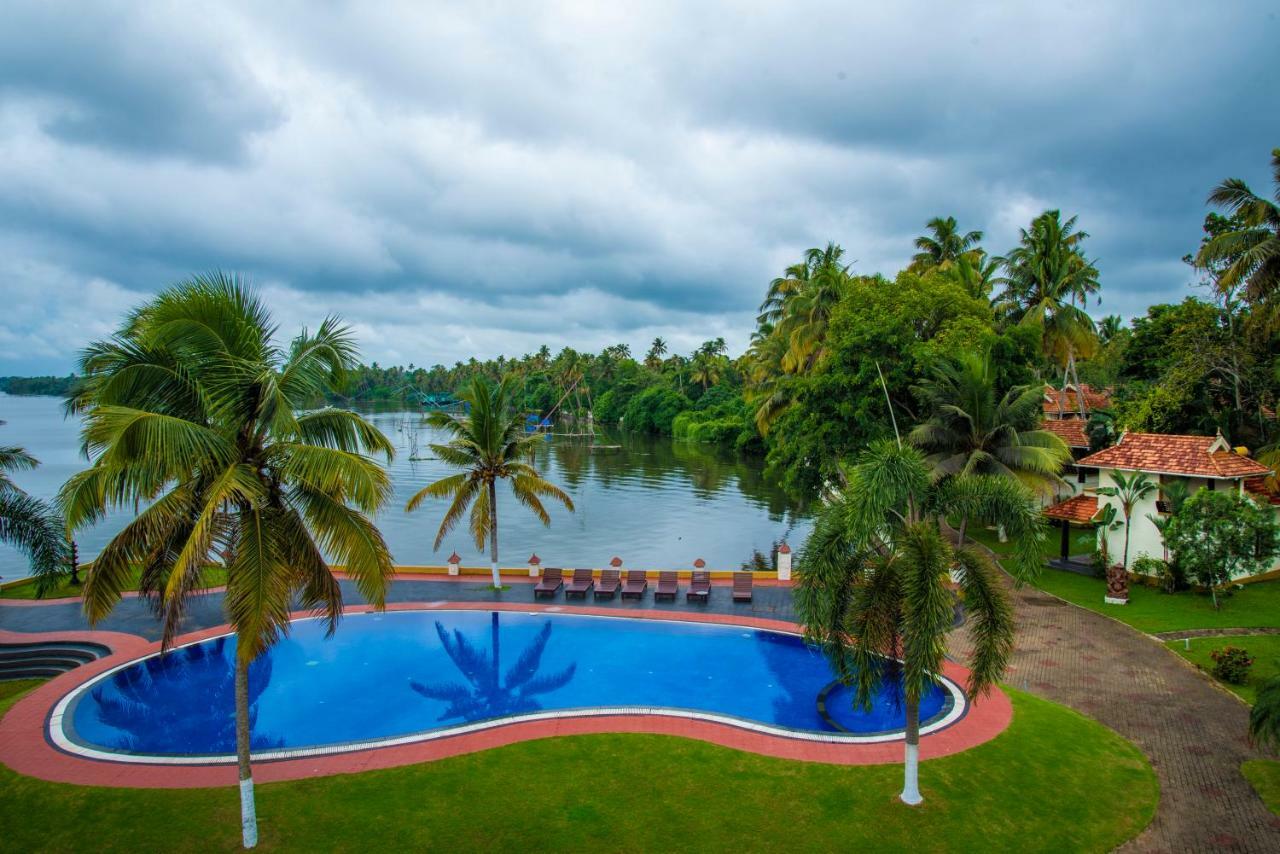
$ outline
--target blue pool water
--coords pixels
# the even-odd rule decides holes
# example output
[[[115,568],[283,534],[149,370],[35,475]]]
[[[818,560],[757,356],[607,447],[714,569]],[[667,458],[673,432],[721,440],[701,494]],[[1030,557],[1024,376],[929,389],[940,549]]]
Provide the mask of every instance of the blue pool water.
[[[442,610],[349,615],[330,639],[319,621],[302,621],[250,669],[253,746],[257,750],[327,746],[446,730],[460,725],[544,711],[626,706],[694,710],[791,730],[872,734],[902,729],[903,713],[890,684],[868,711],[854,710],[848,692],[831,691],[827,710],[836,727],[818,713],[817,696],[834,678],[823,655],[792,635],[727,626],[561,614]],[[224,755],[234,751],[233,638],[225,637],[186,647],[130,665],[84,687],[65,716],[68,737],[80,746],[153,755]],[[938,686],[921,703],[922,726],[941,717],[951,708],[951,694]]]

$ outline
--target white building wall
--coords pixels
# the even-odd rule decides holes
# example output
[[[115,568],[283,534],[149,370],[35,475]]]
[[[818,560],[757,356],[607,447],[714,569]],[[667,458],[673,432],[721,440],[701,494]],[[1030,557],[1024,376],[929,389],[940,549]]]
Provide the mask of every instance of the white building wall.
[[[1131,570],[1134,562],[1144,555],[1166,560],[1163,538],[1151,517],[1158,516],[1157,503],[1161,495],[1156,489],[1149,497],[1135,504],[1130,520],[1129,560],[1126,568]],[[1102,537],[1106,535],[1108,553],[1113,564],[1119,564],[1124,556],[1125,527],[1122,523],[1117,529],[1105,532],[1099,526],[1098,533],[1100,546]],[[1125,522],[1120,499],[1116,496],[1098,495],[1099,509],[1108,504],[1115,506],[1117,522]],[[1188,481],[1188,496],[1209,485],[1208,480],[1201,478],[1176,478]],[[1104,470],[1099,473],[1097,485],[1101,487],[1115,487],[1115,482],[1109,470]],[[1215,480],[1215,489],[1241,490],[1241,483],[1236,481]],[[1150,478],[1158,483],[1162,481],[1162,476],[1151,474]],[[1279,557],[1272,569],[1280,569]],[[1277,517],[1280,522],[1280,507],[1276,507]],[[1163,476],[1165,482],[1175,479],[1169,476]]]

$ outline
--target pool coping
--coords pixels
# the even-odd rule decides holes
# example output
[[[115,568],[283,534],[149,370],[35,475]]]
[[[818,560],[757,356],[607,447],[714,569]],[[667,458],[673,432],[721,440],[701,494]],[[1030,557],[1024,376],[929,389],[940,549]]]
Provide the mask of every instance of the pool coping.
[[[261,782],[301,779],[414,764],[540,738],[593,733],[647,733],[679,736],[779,758],[847,765],[887,764],[901,761],[904,749],[900,736],[889,740],[807,737],[798,732],[780,735],[750,727],[736,719],[719,719],[712,713],[664,709],[596,709],[561,711],[531,719],[487,721],[484,727],[373,747],[299,748],[283,758],[254,759],[254,777]],[[111,648],[112,654],[52,679],[15,704],[0,722],[0,761],[20,773],[55,782],[147,788],[186,788],[234,784],[236,765],[204,758],[182,757],[180,762],[153,761],[141,756],[92,758],[63,750],[50,735],[58,713],[80,687],[110,671],[159,651],[160,644],[131,634],[93,631],[42,633],[0,632],[0,641],[70,640],[99,642]],[[525,602],[458,602],[442,600],[388,604],[386,611],[474,610],[479,611],[539,612],[728,625],[794,633],[802,628],[793,622],[740,615],[649,610],[619,612],[615,609]],[[1004,730],[1012,719],[1012,705],[1004,693],[996,689],[982,698],[970,698],[962,717],[920,737],[920,757],[926,759],[949,755],[988,741]],[[186,645],[226,634],[230,627],[223,625],[180,636],[173,646]],[[968,670],[948,660],[941,674],[961,686],[967,681]],[[368,605],[347,608],[353,614],[377,610]],[[308,611],[293,612],[294,620],[312,616]]]

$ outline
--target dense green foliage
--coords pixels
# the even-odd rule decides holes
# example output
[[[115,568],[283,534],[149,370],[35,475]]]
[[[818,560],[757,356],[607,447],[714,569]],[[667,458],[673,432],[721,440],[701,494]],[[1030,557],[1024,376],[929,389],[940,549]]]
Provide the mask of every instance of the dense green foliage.
[[[402,768],[263,785],[258,788],[263,851],[436,850],[505,851],[828,851],[837,839],[842,848],[922,851],[1005,849],[1023,851],[1107,851],[1136,835],[1153,817],[1160,789],[1154,772],[1137,747],[1099,724],[1062,706],[1011,690],[1015,718],[1007,730],[985,746],[927,762],[927,810],[911,812],[892,798],[897,772],[892,766],[847,766],[783,760],[669,736],[618,734],[549,738]],[[83,851],[89,838],[97,852],[199,852],[239,850],[236,794],[230,789],[140,789],[72,786],[23,777],[0,766],[0,821],[7,849],[18,851]],[[34,683],[0,683],[0,715],[16,696]],[[495,793],[519,808],[493,809]]]
[[[1216,588],[1240,576],[1255,574],[1270,569],[1273,557],[1280,551],[1280,529],[1271,508],[1239,493],[1202,489],[1187,499],[1172,517],[1164,533],[1167,549],[1175,555],[1179,566],[1189,579],[1211,590],[1216,605]]]
[[[29,377],[20,377],[14,376],[0,377],[0,392],[16,395],[44,395],[66,397],[75,391],[82,380],[74,374],[70,374],[64,377],[47,376]]]

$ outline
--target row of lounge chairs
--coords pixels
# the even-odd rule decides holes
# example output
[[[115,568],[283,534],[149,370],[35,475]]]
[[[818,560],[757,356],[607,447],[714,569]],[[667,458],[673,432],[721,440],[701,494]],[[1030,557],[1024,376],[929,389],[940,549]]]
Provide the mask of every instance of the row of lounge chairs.
[[[648,586],[647,572],[640,570],[629,570],[624,582],[618,569],[603,570],[600,579],[596,580],[592,569],[575,569],[568,583],[565,584],[563,569],[547,566],[534,588],[534,598],[541,596],[554,597],[563,586],[566,599],[575,598],[585,599],[590,592],[596,600],[614,597],[619,594],[623,600],[630,598],[642,599]],[[711,590],[711,575],[709,571],[695,570],[686,593],[687,601],[708,602]],[[678,572],[661,570],[654,593],[654,601],[674,601],[679,593]],[[753,575],[749,572],[735,572],[733,576],[732,599],[736,602],[751,602]]]

